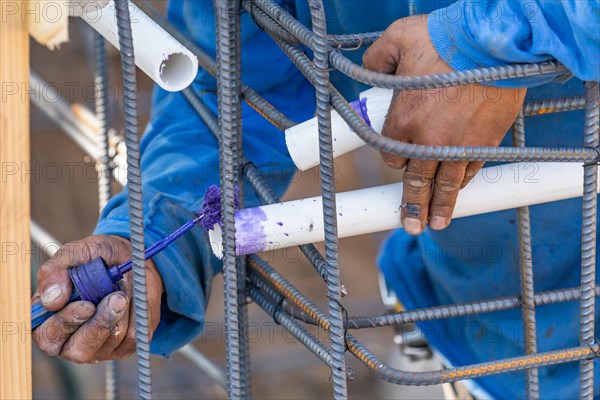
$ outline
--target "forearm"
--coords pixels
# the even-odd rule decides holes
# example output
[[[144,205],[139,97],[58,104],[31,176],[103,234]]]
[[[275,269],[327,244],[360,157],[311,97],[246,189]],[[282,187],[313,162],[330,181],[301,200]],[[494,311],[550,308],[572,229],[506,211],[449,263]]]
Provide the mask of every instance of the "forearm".
[[[460,70],[501,65],[511,63],[525,63],[538,62],[555,59],[567,67],[574,75],[583,80],[598,80],[600,76],[599,48],[600,44],[600,7],[598,1],[490,0],[461,0],[451,6],[434,11],[429,17],[429,31],[433,43],[443,60],[456,70]],[[544,81],[532,81],[526,82],[526,86],[533,86]]]

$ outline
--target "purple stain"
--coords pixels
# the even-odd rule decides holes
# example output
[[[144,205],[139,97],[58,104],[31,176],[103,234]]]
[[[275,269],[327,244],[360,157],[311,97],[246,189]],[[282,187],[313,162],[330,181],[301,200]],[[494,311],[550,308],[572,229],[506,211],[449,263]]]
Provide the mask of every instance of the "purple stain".
[[[263,227],[263,222],[267,220],[267,214],[259,207],[249,208],[237,211],[235,217],[236,239],[236,253],[240,255],[256,253],[264,250],[267,244],[266,237]]]
[[[362,118],[367,124],[367,125],[372,126],[371,123],[370,119],[368,115],[367,103],[367,99],[365,96],[364,98],[355,100],[349,104],[354,108],[354,109]]]
[[[206,191],[204,201],[202,205],[201,212],[203,214],[202,225],[205,230],[212,230],[214,225],[221,222],[221,188],[215,185],[211,185]],[[236,209],[239,207],[239,187],[234,187],[234,205]]]
[[[281,222],[277,222],[277,225],[282,226],[283,226],[283,223]]]
[[[289,234],[288,233],[284,233],[284,235],[289,237]]]
[[[340,211],[339,216],[343,216],[343,215]]]

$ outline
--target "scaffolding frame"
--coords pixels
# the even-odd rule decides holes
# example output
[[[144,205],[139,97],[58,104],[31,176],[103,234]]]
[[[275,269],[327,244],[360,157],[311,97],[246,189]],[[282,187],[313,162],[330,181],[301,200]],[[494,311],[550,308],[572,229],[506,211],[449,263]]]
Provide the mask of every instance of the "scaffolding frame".
[[[217,29],[217,57],[216,61],[172,25],[145,1],[133,0],[137,6],[196,55],[200,66],[218,79],[218,115],[214,115],[191,87],[181,93],[219,141],[224,250],[223,266],[225,302],[227,364],[227,387],[230,399],[251,398],[247,304],[249,298],[331,369],[334,399],[347,399],[347,381],[355,373],[346,367],[345,357],[348,352],[382,380],[402,385],[430,385],[458,381],[518,370],[526,370],[527,397],[531,399],[539,398],[537,367],[576,361],[580,363],[580,397],[592,400],[594,389],[594,359],[600,350],[600,344],[594,339],[595,297],[600,295],[600,287],[595,285],[597,200],[599,148],[599,95],[597,82],[585,82],[585,97],[567,97],[527,103],[515,122],[513,130],[514,148],[430,146],[407,144],[380,135],[367,125],[329,81],[329,70],[333,68],[362,83],[385,88],[420,90],[525,77],[563,75],[569,71],[555,61],[533,64],[510,65],[419,77],[385,75],[366,70],[346,57],[342,51],[355,50],[373,43],[382,32],[333,35],[327,34],[327,22],[322,0],[309,0],[313,27],[307,28],[272,0],[214,0]],[[330,111],[335,110],[369,146],[384,152],[415,159],[481,161],[582,162],[584,171],[581,287],[535,294],[533,287],[533,268],[528,206],[518,209],[521,293],[515,296],[365,317],[348,317],[342,301],[344,289],[340,279]],[[277,128],[284,130],[296,124],[275,108],[259,94],[241,81],[240,14],[248,12],[315,87],[320,145],[320,171],[325,232],[325,255],[321,254],[314,245],[301,245],[300,249],[327,285],[328,310],[320,309],[259,256],[236,257],[235,253],[234,188],[245,179],[251,184],[263,204],[280,202],[253,163],[244,156],[242,146],[241,100],[246,102]],[[390,326],[521,308],[524,332],[535,332],[535,310],[538,305],[580,300],[580,346],[540,353],[534,340],[525,340],[526,355],[430,372],[401,371],[388,366],[351,334],[349,330]],[[116,0],[125,88],[126,134],[129,190],[134,258],[134,295],[136,302],[137,348],[140,398],[152,398],[151,378],[148,348],[147,316],[144,312],[145,294],[141,192],[137,130],[135,76],[127,0]],[[585,146],[581,148],[537,148],[525,146],[524,116],[566,111],[585,109]],[[110,152],[109,130],[106,118],[106,71],[103,38],[96,36],[97,115],[101,128],[102,139],[96,149],[100,175],[99,203],[102,208],[110,196],[110,177],[115,167]],[[306,324],[317,325],[329,334],[332,346],[327,346],[306,328]],[[113,364],[108,364],[108,398],[118,396]],[[86,135],[75,128],[74,138]],[[215,372],[216,381],[223,382],[223,376]],[[307,55],[308,48],[314,55],[312,59]]]

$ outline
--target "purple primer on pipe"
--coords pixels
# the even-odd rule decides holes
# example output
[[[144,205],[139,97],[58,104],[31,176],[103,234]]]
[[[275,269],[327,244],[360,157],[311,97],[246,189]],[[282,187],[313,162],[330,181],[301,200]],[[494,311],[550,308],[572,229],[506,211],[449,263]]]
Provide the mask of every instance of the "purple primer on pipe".
[[[367,125],[372,126],[371,123],[369,116],[368,117],[367,98],[365,97],[361,99],[357,99],[351,102],[350,104],[354,109],[363,119],[367,124]]]
[[[262,222],[267,221],[267,214],[259,207],[249,208],[237,211],[235,215],[236,241],[236,253],[239,255],[251,254],[263,251],[266,247],[266,235],[264,231]]]

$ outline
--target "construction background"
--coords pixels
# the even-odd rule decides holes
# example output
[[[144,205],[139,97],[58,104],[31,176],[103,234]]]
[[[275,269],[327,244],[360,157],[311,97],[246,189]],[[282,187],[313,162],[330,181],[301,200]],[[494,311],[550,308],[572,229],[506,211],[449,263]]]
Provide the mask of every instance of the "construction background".
[[[278,6],[269,0],[255,0],[264,7],[254,17],[263,20],[266,28],[314,48],[316,60],[300,65],[305,55],[276,39],[305,73],[313,75],[320,121],[326,121],[329,106],[333,105],[362,139],[381,150],[409,157],[448,160],[541,161],[571,161],[585,164],[582,285],[566,294],[557,292],[541,295],[539,304],[581,299],[580,347],[538,354],[534,349],[524,356],[430,374],[409,374],[410,366],[400,364],[391,329],[360,330],[356,335],[372,352],[361,348],[349,333],[343,341],[343,312],[339,297],[340,279],[336,275],[340,264],[342,277],[349,294],[343,305],[357,314],[380,315],[386,311],[381,302],[377,283],[376,250],[385,234],[340,240],[340,263],[337,259],[335,227],[336,223],[333,187],[340,191],[400,180],[383,167],[375,150],[364,149],[338,160],[334,178],[329,173],[331,146],[322,148],[321,183],[317,171],[309,171],[296,178],[285,200],[323,193],[327,250],[328,299],[324,283],[317,281],[310,265],[294,249],[262,255],[318,305],[330,309],[331,324],[326,323],[335,343],[319,330],[311,332],[331,350],[312,340],[305,340],[306,347],[317,344],[325,349],[321,356],[330,367],[323,366],[274,322],[251,303],[248,331],[251,352],[253,395],[259,398],[330,398],[332,382],[337,398],[345,398],[344,346],[383,378],[403,384],[423,384],[461,379],[529,367],[528,383],[538,379],[534,367],[555,363],[581,360],[581,396],[593,397],[593,357],[597,355],[598,345],[593,338],[594,302],[599,288],[594,286],[595,263],[590,256],[595,252],[596,193],[598,150],[598,83],[587,83],[587,102],[582,97],[557,99],[549,108],[543,101],[528,105],[529,112],[540,113],[586,108],[586,147],[577,149],[495,148],[443,148],[432,146],[412,146],[382,137],[365,124],[343,99],[328,86],[327,55],[328,47],[321,1],[312,2],[314,32],[291,20],[275,22]],[[61,243],[90,234],[97,218],[98,186],[94,162],[66,138],[61,130],[32,107],[32,157],[28,178],[32,185],[32,219],[48,230]],[[93,109],[93,91],[91,31],[80,22],[74,22],[71,36],[74,40],[59,52],[51,53],[33,44],[31,64],[46,82],[41,89],[52,86],[69,102]],[[103,397],[104,370],[98,366],[79,367],[43,357],[34,349],[35,398]],[[155,397],[224,397],[225,393],[177,354],[171,361],[153,359]],[[235,174],[222,171],[222,188],[224,192],[225,272],[230,277],[225,282],[228,326],[238,328],[237,310],[245,310],[243,302],[237,302],[239,292],[235,282],[244,269],[237,270],[232,237]],[[560,64],[551,61],[546,63],[499,67],[448,74],[444,77],[425,77],[418,82],[408,83],[419,89],[541,74],[566,72]],[[195,344],[222,368],[225,363],[225,337],[222,290],[214,290],[205,332]],[[391,398],[419,396],[412,389],[400,388],[381,382],[351,358],[347,364],[358,376],[347,385],[352,397]],[[438,318],[462,312],[470,314],[520,306],[535,307],[538,301],[530,285],[522,302],[516,297],[475,303],[465,306],[443,306],[435,310],[427,309],[411,320]],[[123,97],[120,91],[120,72],[117,52],[110,51],[108,66],[110,70],[109,109],[111,127],[121,132],[126,124],[128,145],[136,140],[130,117],[125,125],[121,114]],[[235,48],[236,12],[232,12],[239,4],[231,1],[222,3],[230,12],[220,15],[222,29],[218,36],[222,63],[225,47]],[[230,397],[242,397],[238,390],[248,390],[242,357],[230,357]],[[131,359],[118,365],[122,397],[136,397],[135,361]],[[365,78],[365,70],[355,65],[352,77],[372,85],[406,89],[405,77],[373,76]],[[140,134],[148,118],[152,84],[139,73]],[[138,345],[139,396],[150,398],[149,367],[144,362],[146,348]],[[240,83],[224,70],[237,68],[235,51],[230,51],[231,59],[219,72],[219,86]],[[240,103],[227,97],[219,96],[221,120],[233,114]],[[274,292],[269,305],[286,296],[302,308],[320,311],[299,296]],[[232,136],[237,128],[233,125],[221,129],[221,150],[236,147]],[[339,71],[354,65],[339,52],[332,51],[330,61]],[[377,34],[347,35],[344,39],[348,49],[369,35],[369,44]],[[239,349],[234,328],[229,330],[227,352]],[[425,398],[440,397],[439,387],[418,392]],[[248,294],[264,307],[259,288],[252,287]],[[235,156],[223,155],[224,164],[237,168]],[[515,126],[515,137],[523,135],[522,114]],[[531,252],[531,241],[520,236],[520,245]],[[319,127],[321,139],[330,137],[325,123]],[[60,385],[65,375],[81,385]],[[529,387],[528,396],[534,399],[538,393],[536,384]],[[122,19],[127,14],[125,1],[119,1]],[[124,104],[130,115],[136,101],[130,100]],[[131,53],[124,49],[120,56],[132,63]],[[33,257],[34,263],[43,261],[41,248]],[[132,82],[132,71],[124,69],[123,78]],[[131,225],[141,224],[141,215],[132,217]],[[531,263],[522,262],[523,271],[531,273]],[[275,306],[274,317],[287,314]],[[315,317],[322,326],[328,317]],[[214,288],[223,287],[222,281],[216,279]],[[138,274],[144,265],[138,257]],[[414,369],[422,372],[428,367],[420,365]],[[428,365],[432,370],[440,370],[440,365]],[[276,279],[274,272],[264,279]],[[130,179],[132,189],[137,182]]]

